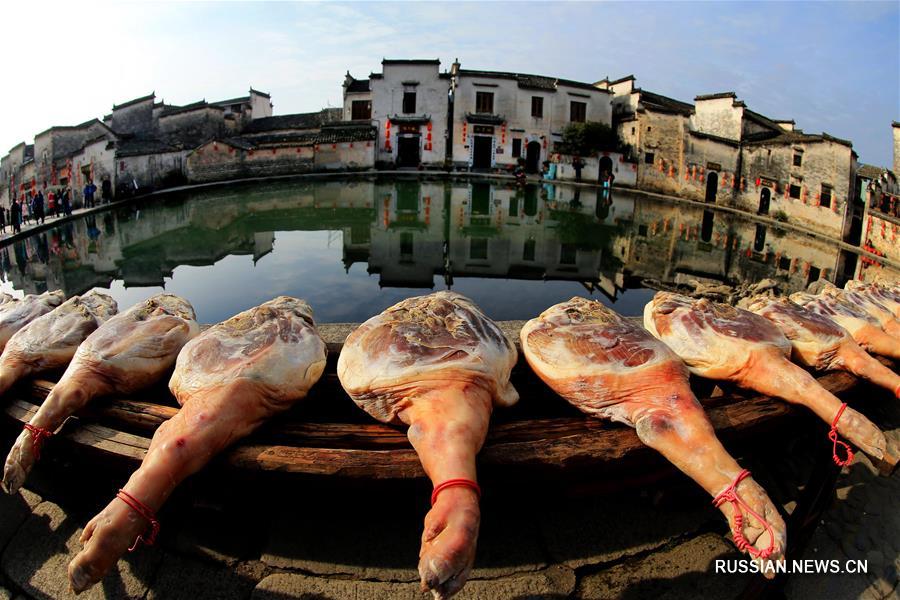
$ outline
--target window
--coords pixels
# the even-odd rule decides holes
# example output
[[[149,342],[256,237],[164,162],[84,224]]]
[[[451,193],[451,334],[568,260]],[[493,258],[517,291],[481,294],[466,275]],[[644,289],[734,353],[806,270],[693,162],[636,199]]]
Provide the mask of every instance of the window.
[[[635,135],[636,131],[636,129],[637,128],[633,127],[631,129],[631,134],[634,135]]]
[[[586,121],[586,103],[582,102],[572,101],[570,104],[570,122],[578,122],[582,123]]]
[[[514,138],[512,141],[512,156],[517,158],[521,156],[522,140],[519,138]]]
[[[796,151],[795,151],[793,155],[793,166],[798,167],[802,166],[802,156],[803,156],[802,152]]]
[[[405,91],[403,95],[403,101],[402,110],[404,114],[412,114],[416,112],[416,92]]]
[[[560,264],[565,265],[572,265],[576,264],[577,252],[577,247],[575,244],[563,243],[560,249]]]
[[[649,153],[645,153],[644,162],[646,164],[654,164],[655,160],[655,156],[654,153],[648,152]]]
[[[817,267],[811,265],[809,272],[807,283],[807,285],[815,281],[818,281],[821,275],[821,270]]]
[[[371,101],[367,100],[353,100],[351,106],[351,120],[367,120],[371,119]]]
[[[531,116],[537,118],[543,118],[543,98],[541,97],[533,96],[531,103]]]
[[[485,238],[470,238],[470,259],[482,260],[487,259],[488,240]]]
[[[484,92],[480,91],[476,93],[476,113],[482,113],[493,114],[493,106],[494,94],[491,92]]]
[[[789,270],[791,265],[791,259],[786,256],[780,256],[778,263],[778,268],[782,270]]]
[[[645,224],[640,224],[638,230],[638,235],[642,237],[647,237],[648,230],[648,226]]]
[[[649,127],[648,125],[647,130],[648,133],[651,132],[652,127],[650,125]]]
[[[827,184],[822,184],[820,199],[820,206],[828,208],[831,207],[832,199],[832,187]]]
[[[797,185],[791,184],[789,192],[790,197],[794,199],[801,199],[801,187]]]

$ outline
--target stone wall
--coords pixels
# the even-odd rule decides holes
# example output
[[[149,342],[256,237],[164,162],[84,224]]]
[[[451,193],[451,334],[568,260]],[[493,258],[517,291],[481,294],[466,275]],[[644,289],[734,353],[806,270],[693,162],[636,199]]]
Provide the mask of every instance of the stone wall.
[[[226,132],[224,112],[220,107],[208,106],[201,108],[162,116],[159,120],[159,128],[161,136],[174,142],[181,142],[188,149],[222,135]]]
[[[604,157],[610,158],[614,180],[613,185],[618,186],[634,187],[637,180],[637,165],[625,161],[622,153],[610,152],[604,152],[597,156],[581,157],[584,164],[581,173],[581,182],[598,184],[600,171],[599,161]],[[576,174],[573,165],[574,155],[555,153],[550,155],[550,162],[557,165],[556,179],[562,181],[576,181]]]
[[[119,133],[151,133],[154,128],[154,120],[153,116],[154,106],[154,98],[152,95],[126,106],[113,108],[112,117],[109,126],[115,131]]]
[[[286,146],[278,148],[256,150],[236,148],[221,142],[210,142],[187,154],[185,161],[185,172],[189,182],[193,183],[252,177],[305,173],[314,170],[314,149],[312,145],[296,146]]]
[[[877,211],[869,210],[864,223],[864,232],[862,240],[862,248],[894,262],[900,264],[900,219]],[[877,273],[886,274],[882,267],[882,263],[876,259],[860,257],[858,270],[867,275],[861,278],[868,280],[882,278],[873,276]]]
[[[186,152],[182,151],[169,152],[118,157],[117,179],[123,185],[133,184],[135,180],[138,186],[138,191],[171,186],[183,182],[183,165]]]
[[[732,95],[724,95],[720,97],[713,97],[709,98],[699,97],[695,100],[695,112],[691,119],[692,130],[728,139],[735,140],[741,140],[743,113],[743,106],[735,104],[736,98]]]

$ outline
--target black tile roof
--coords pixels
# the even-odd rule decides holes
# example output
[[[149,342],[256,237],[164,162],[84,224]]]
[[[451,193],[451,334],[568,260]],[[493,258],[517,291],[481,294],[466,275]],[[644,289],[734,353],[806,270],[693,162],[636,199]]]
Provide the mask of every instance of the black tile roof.
[[[143,102],[155,99],[155,92],[151,92],[150,94],[145,96],[133,99],[117,105],[115,103],[113,106],[113,110],[115,110],[123,108]]]
[[[260,118],[252,121],[243,129],[242,135],[283,130],[315,129],[332,120],[340,118],[341,109],[326,109],[321,111],[306,113],[299,113]]]
[[[402,64],[423,65],[440,65],[440,59],[382,59],[382,65],[398,65]]]
[[[869,179],[874,180],[880,177],[887,169],[863,163],[860,163],[858,167],[857,174],[858,176]]]
[[[352,79],[349,84],[346,88],[347,93],[362,93],[370,91],[370,79]]]
[[[198,110],[210,108],[222,111],[224,109],[217,105],[211,104],[204,100],[203,100],[186,105],[165,109],[160,116],[160,118],[168,117],[173,115],[185,113]]]
[[[716,99],[729,98],[736,99],[736,93],[732,91],[727,92],[723,92],[703,95],[699,95],[694,98],[695,101],[709,100]]]
[[[459,70],[459,76],[494,78],[517,80],[519,87],[526,89],[537,89],[551,91],[555,91],[561,86],[574,87],[598,92],[609,93],[609,91],[600,89],[589,83],[582,82],[539,75],[509,72],[462,69]]]
[[[640,103],[650,110],[661,112],[669,112],[679,114],[688,115],[692,114],[695,107],[691,104],[658,94],[644,90],[638,89],[640,96]]]
[[[773,133],[765,132],[748,136],[744,139],[747,145],[807,143],[832,142],[852,148],[852,142],[832,136],[826,133],[818,134],[806,134],[799,130],[789,131],[781,130],[781,133]]]
[[[224,106],[236,104],[244,104],[250,102],[250,96],[245,96],[241,97],[238,97],[225,100],[216,101],[211,103],[211,104],[219,106]]]
[[[121,157],[164,153],[178,151],[178,147],[157,138],[149,137],[130,137],[116,141],[116,156]]]
[[[336,123],[324,126],[316,138],[316,143],[322,144],[333,143],[339,143],[363,141],[372,141],[376,139],[377,133],[376,128],[370,125]]]
[[[251,95],[254,94],[270,99],[271,99],[271,97],[269,93],[261,92],[263,91],[255,90],[254,88],[250,87],[249,92]]]

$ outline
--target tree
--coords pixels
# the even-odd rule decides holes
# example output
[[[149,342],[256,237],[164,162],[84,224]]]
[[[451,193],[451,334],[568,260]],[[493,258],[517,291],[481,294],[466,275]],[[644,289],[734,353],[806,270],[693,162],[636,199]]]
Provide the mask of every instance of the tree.
[[[620,144],[617,134],[613,128],[599,122],[587,122],[583,123],[571,123],[563,130],[561,143],[557,144],[557,148],[561,153],[587,156],[602,152],[616,151]]]

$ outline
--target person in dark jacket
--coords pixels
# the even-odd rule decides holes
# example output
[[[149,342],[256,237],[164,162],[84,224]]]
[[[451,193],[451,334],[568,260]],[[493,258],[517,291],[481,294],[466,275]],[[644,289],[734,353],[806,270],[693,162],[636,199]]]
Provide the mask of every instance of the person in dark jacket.
[[[13,229],[13,234],[21,232],[21,213],[20,215],[21,208],[18,200],[13,200],[13,202],[10,210],[11,214],[11,222]]]
[[[33,213],[36,225],[39,219],[42,225],[45,219],[44,202],[44,197],[42,191],[38,191],[34,198],[33,203]]]
[[[71,199],[71,195],[70,188],[67,187],[63,190],[61,203],[63,212],[66,216],[72,216]]]

